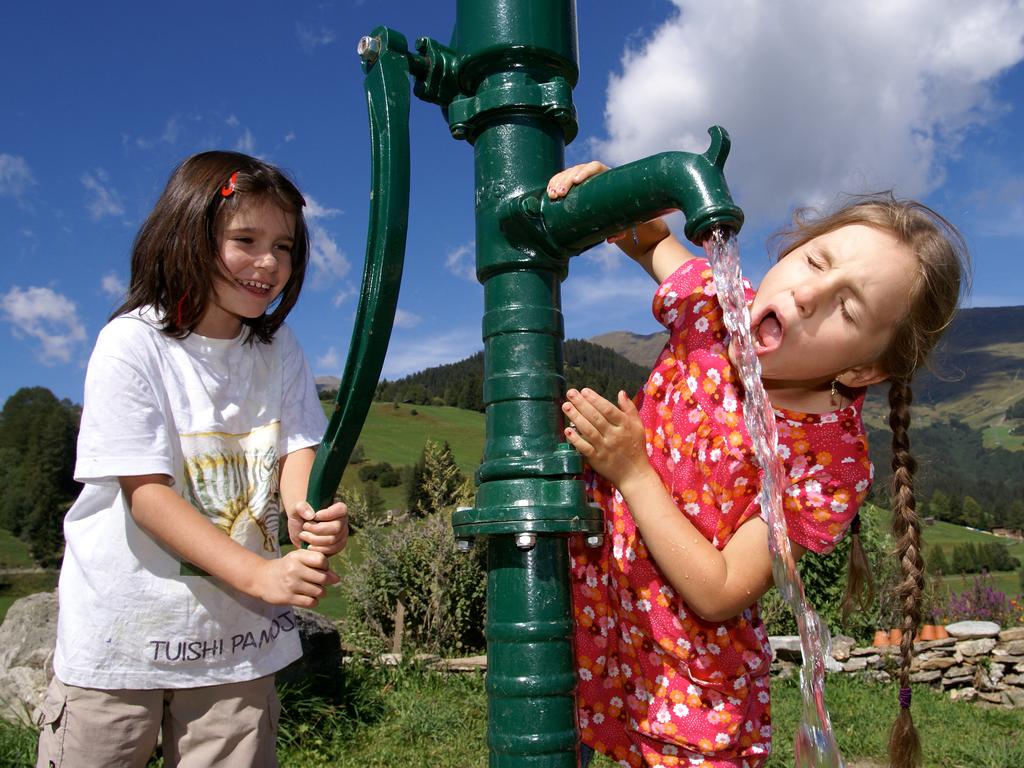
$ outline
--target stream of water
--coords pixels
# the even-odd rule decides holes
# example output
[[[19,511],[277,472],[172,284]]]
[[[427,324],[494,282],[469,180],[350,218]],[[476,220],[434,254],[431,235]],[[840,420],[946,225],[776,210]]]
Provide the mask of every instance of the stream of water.
[[[800,675],[802,699],[802,714],[795,742],[795,763],[798,768],[842,768],[844,764],[835,740],[824,698],[825,654],[830,653],[830,637],[828,628],[807,600],[788,539],[781,495],[785,487],[785,474],[781,459],[777,455],[777,434],[774,410],[762,385],[760,365],[753,342],[750,317],[741,280],[739,253],[736,236],[731,232],[716,228],[705,242],[704,247],[714,272],[714,279],[727,330],[738,341],[739,353],[738,366],[745,391],[743,403],[744,418],[762,474],[761,503],[768,516],[769,538],[775,585],[794,612],[800,634],[803,660]]]

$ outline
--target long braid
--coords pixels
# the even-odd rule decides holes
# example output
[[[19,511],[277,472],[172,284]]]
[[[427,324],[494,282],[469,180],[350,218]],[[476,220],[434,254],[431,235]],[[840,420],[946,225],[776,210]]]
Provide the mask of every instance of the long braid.
[[[916,462],[910,452],[909,436],[910,412],[912,396],[909,380],[892,378],[889,395],[890,412],[889,423],[893,433],[892,484],[892,526],[902,577],[895,590],[897,599],[903,610],[900,673],[900,710],[890,735],[889,748],[890,763],[893,768],[914,768],[922,763],[920,739],[910,712],[910,671],[913,653],[913,644],[921,619],[921,599],[924,587],[924,563],[921,551],[921,536],[920,523],[915,510],[916,505],[913,484]]]
[[[969,285],[969,255],[966,242],[954,226],[937,212],[915,201],[895,199],[890,192],[858,198],[832,214],[816,217],[801,209],[794,214],[794,226],[776,236],[780,258],[820,236],[852,224],[868,225],[890,233],[916,257],[917,269],[905,316],[893,325],[890,341],[875,363],[890,381],[890,424],[893,434],[893,530],[903,578],[895,590],[903,611],[902,663],[900,673],[900,712],[890,736],[890,760],[894,768],[912,768],[921,763],[921,743],[910,716],[910,671],[914,640],[920,621],[924,577],[920,525],[916,515],[912,480],[917,465],[910,452],[908,433],[912,397],[910,382],[953,319],[961,292]],[[851,578],[843,612],[862,602],[871,585],[860,580],[858,572],[867,570],[854,524],[851,551]]]

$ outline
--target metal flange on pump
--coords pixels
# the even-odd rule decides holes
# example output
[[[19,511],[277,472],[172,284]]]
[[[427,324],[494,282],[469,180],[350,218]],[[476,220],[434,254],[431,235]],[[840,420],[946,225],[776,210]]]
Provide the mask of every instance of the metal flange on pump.
[[[544,193],[547,180],[564,166],[564,147],[578,132],[572,93],[578,74],[575,0],[457,0],[457,21],[450,46],[422,37],[410,52],[405,36],[381,26],[359,41],[371,128],[372,181],[370,218],[362,289],[338,400],[311,474],[308,501],[319,509],[334,495],[366,415],[381,371],[393,323],[403,263],[409,201],[409,77],[419,98],[440,105],[453,138],[472,144],[475,155],[476,272],[486,294],[483,322],[486,439],[474,506],[453,514],[454,532],[462,549],[483,538],[487,546],[488,739],[491,768],[575,767],[577,743],[573,697],[575,686],[567,536],[581,535],[598,545],[602,531],[600,511],[587,503],[581,458],[562,436],[564,392],[560,288],[570,257],[633,225],[673,209],[685,212],[687,237],[698,244],[711,226],[740,227],[743,215],[730,198],[722,170],[730,145],[724,129],[711,128],[711,147],[703,154],[666,152],[607,172],[574,189],[562,200],[550,201]]]

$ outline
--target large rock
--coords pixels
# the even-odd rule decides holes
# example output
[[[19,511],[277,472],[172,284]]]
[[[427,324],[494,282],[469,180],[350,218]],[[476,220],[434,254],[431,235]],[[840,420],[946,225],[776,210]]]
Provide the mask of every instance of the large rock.
[[[999,635],[999,642],[1024,641],[1024,626],[1003,629]]]
[[[850,658],[851,652],[856,645],[856,642],[854,638],[842,635],[837,635],[832,638],[831,647],[832,645],[832,658],[840,662],[846,661]]]
[[[294,611],[299,631],[303,654],[299,659],[277,673],[277,683],[316,690],[336,682],[342,661],[342,651],[339,631],[333,622],[321,614],[296,607]]]
[[[32,725],[53,673],[52,663],[56,638],[57,612],[57,596],[55,591],[34,594],[15,601],[10,607],[0,628],[0,717],[9,720],[20,720]]]
[[[1000,632],[1000,626],[994,622],[982,621],[961,621],[946,626],[946,630],[950,636],[959,640],[966,640],[984,638],[994,638],[998,636]]]
[[[16,600],[10,607],[0,628],[0,717],[9,720],[19,720],[33,724],[53,673],[52,663],[56,639],[57,613],[57,596],[55,591],[35,594]],[[304,656],[278,673],[278,682],[315,688],[335,679],[341,664],[341,647],[339,633],[333,622],[318,613],[296,608],[295,613]]]
[[[996,640],[992,638],[980,638],[958,642],[955,647],[956,654],[964,658],[971,658],[984,655],[988,655],[994,648],[996,644]]]
[[[802,662],[802,653],[801,638],[797,635],[789,636],[769,636],[769,642],[776,658],[783,661],[798,663]]]

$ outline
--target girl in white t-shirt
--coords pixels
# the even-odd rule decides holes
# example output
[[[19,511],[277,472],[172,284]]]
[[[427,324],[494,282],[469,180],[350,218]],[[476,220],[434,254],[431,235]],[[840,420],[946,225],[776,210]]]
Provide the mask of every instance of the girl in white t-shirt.
[[[273,674],[302,655],[292,606],[313,607],[337,578],[327,559],[345,547],[348,531],[344,504],[314,511],[305,500],[309,473],[325,421],[309,367],[285,320],[301,291],[309,250],[301,193],[278,169],[241,153],[207,152],[188,158],[176,169],[134,242],[128,298],[100,333],[88,369],[75,475],[85,488],[65,518],[66,549],[59,585],[60,608],[54,679],[42,708],[39,766],[145,766],[162,729],[164,765],[275,765],[277,705]],[[278,542],[282,512],[295,550],[281,557]]]

